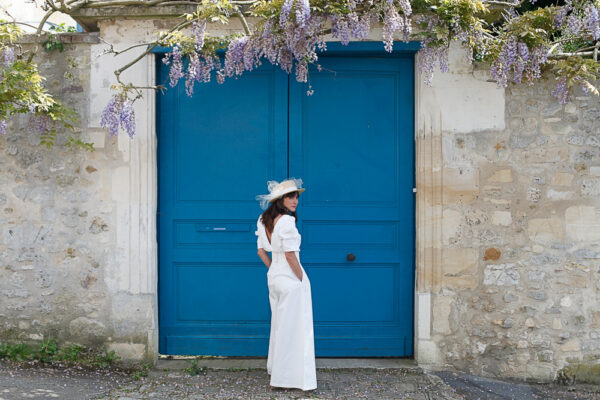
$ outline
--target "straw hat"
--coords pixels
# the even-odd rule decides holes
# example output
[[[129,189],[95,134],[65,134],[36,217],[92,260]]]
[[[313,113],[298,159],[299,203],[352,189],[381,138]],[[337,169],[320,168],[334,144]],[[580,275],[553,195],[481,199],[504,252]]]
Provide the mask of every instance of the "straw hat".
[[[267,182],[269,194],[259,195],[255,198],[260,201],[262,209],[266,209],[268,204],[272,203],[286,194],[293,192],[303,193],[305,190],[302,186],[303,180],[299,179],[290,178],[281,182],[273,181],[269,181]]]

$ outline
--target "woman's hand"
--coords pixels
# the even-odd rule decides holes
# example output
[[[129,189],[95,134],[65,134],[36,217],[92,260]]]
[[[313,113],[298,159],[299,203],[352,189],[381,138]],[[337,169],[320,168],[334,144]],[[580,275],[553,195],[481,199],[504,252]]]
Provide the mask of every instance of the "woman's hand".
[[[293,272],[298,278],[301,282],[303,280],[303,276],[302,269],[296,256],[295,252],[291,251],[293,252],[285,252],[285,257]]]
[[[259,248],[257,253],[259,257],[263,262],[266,266],[268,268],[270,268],[271,262],[272,262],[266,251],[262,248]]]

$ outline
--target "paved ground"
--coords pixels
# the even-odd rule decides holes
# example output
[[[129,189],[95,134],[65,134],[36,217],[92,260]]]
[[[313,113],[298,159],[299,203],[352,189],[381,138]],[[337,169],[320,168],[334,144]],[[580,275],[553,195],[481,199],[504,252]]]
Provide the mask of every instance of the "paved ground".
[[[74,368],[58,369],[39,367],[23,367],[0,362],[0,400],[33,399],[60,399],[71,400],[92,399],[103,400],[158,399],[162,400],[181,399],[195,400],[206,399],[387,399],[439,400],[538,399],[570,400],[579,399],[600,400],[600,387],[589,385],[563,386],[551,385],[537,385],[488,379],[469,375],[446,372],[427,374],[416,368],[377,369],[373,368],[318,369],[318,389],[309,393],[296,390],[271,390],[268,386],[268,375],[264,369],[245,368],[207,369],[195,376],[181,370],[167,369],[163,366],[151,371],[148,376],[136,381],[126,374],[112,371],[88,371]]]

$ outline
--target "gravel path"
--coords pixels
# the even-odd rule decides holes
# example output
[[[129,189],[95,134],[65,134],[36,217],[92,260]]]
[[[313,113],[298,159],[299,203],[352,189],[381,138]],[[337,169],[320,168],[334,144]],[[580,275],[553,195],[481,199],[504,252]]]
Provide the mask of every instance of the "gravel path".
[[[530,384],[522,382],[485,378],[454,372],[425,373],[418,369],[317,369],[318,389],[309,393],[296,390],[273,390],[268,386],[269,379],[265,370],[252,368],[204,369],[194,377],[181,370],[157,369],[149,371],[148,376],[137,380],[122,372],[111,370],[88,370],[80,368],[50,368],[37,365],[32,367],[0,362],[0,400],[49,399],[81,400],[85,399],[104,400],[156,399],[163,400],[184,399],[188,400],[255,399],[366,399],[465,400],[600,400],[600,387],[596,385],[579,385],[565,386],[553,384]]]
[[[125,400],[130,398],[167,399],[303,399],[423,399],[456,400],[464,398],[457,394],[438,377],[408,370],[367,370],[355,369],[333,370],[317,370],[318,389],[310,392],[303,392],[299,390],[271,390],[268,385],[268,376],[265,370],[254,370],[207,370],[203,374],[192,377],[183,372],[160,373],[154,371],[142,382],[112,391],[110,395],[101,399],[116,399]]]

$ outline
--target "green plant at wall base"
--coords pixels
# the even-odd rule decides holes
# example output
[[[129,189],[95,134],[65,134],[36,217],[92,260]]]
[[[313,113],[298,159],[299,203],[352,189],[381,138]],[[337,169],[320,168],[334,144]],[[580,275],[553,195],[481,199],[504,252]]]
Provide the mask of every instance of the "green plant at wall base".
[[[81,360],[81,356],[84,350],[83,346],[75,345],[70,345],[70,346],[60,349],[60,351],[57,358],[62,361],[74,362]]]
[[[114,350],[109,351],[104,349],[101,353],[95,356],[92,363],[99,367],[106,368],[110,366],[116,362],[120,360],[120,357],[116,354]]]
[[[206,372],[206,368],[204,367],[200,367],[198,364],[198,360],[196,359],[194,359],[190,361],[191,360],[186,361],[190,364],[190,366],[183,369],[186,372],[191,376],[194,376],[207,373]]]
[[[9,345],[7,349],[7,353],[6,358],[10,360],[21,362],[30,360],[34,358],[32,350],[24,343],[20,343],[11,346]]]
[[[49,362],[53,361],[56,357],[58,352],[58,344],[56,340],[52,339],[43,339],[38,348],[38,359],[43,362]]]
[[[143,363],[132,371],[130,375],[131,375],[132,379],[136,380],[136,381],[148,376],[149,371],[152,367],[153,366],[147,363]]]

